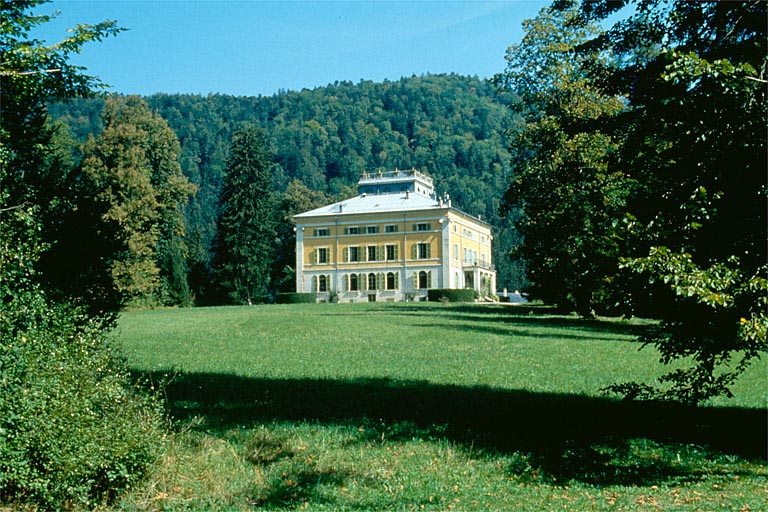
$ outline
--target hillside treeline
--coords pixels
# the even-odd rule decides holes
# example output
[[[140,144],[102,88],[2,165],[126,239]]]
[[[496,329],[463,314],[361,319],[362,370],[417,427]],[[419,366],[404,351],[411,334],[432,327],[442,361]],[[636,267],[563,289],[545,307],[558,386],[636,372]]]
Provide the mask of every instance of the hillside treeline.
[[[219,299],[213,291],[211,270],[222,181],[234,132],[252,125],[264,129],[272,164],[273,189],[277,194],[296,194],[296,187],[302,185],[328,201],[353,195],[355,185],[362,171],[415,167],[433,176],[438,193],[449,192],[456,206],[491,223],[495,234],[494,258],[499,272],[499,287],[521,287],[525,280],[522,262],[510,260],[509,251],[518,242],[508,220],[500,217],[498,209],[509,182],[511,170],[506,133],[516,126],[516,117],[507,106],[512,98],[500,97],[493,86],[480,79],[455,75],[430,75],[380,83],[362,81],[356,84],[343,82],[311,90],[281,92],[269,97],[248,97],[159,94],[144,98],[152,111],[164,119],[179,139],[181,172],[198,188],[183,210],[187,249],[186,264],[190,296],[180,302],[212,303]],[[84,143],[89,135],[96,136],[103,130],[104,98],[90,98],[50,106],[51,118],[64,124],[75,142]],[[285,277],[274,280],[273,292],[292,288],[293,280]],[[294,211],[283,211],[282,219],[314,204],[291,202]],[[292,255],[280,254],[276,259],[288,264]],[[284,243],[278,250],[292,252],[291,243]],[[73,159],[83,158],[77,150]]]

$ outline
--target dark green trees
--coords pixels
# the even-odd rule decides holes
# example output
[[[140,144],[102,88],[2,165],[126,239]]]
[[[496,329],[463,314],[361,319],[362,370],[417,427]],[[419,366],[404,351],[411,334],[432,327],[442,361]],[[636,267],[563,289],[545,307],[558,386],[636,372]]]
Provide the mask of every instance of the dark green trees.
[[[274,259],[274,248],[276,240],[275,198],[272,191],[271,164],[263,132],[256,128],[245,128],[234,135],[226,167],[221,196],[221,207],[218,222],[218,240],[216,244],[216,264],[215,271],[221,287],[231,302],[242,304],[250,304],[263,301],[267,298]]]
[[[311,90],[284,92],[268,97],[197,96],[160,94],[144,98],[152,110],[164,118],[180,139],[182,171],[199,190],[185,209],[187,239],[189,247],[189,280],[197,304],[210,304],[216,301],[210,292],[212,259],[222,181],[231,139],[239,126],[252,125],[263,128],[272,154],[274,189],[278,194],[285,194],[294,179],[313,190],[339,199],[353,194],[362,170],[416,167],[431,174],[442,193],[450,193],[455,206],[492,224],[498,236],[494,245],[494,259],[498,266],[500,287],[520,288],[525,282],[521,270],[509,263],[508,251],[516,242],[513,229],[501,236],[507,221],[500,218],[497,210],[509,180],[509,155],[503,131],[516,128],[516,117],[498,97],[493,86],[479,79],[454,75],[428,75],[404,78],[394,82],[343,82]],[[83,133],[101,131],[99,98],[88,104],[84,102],[53,106],[58,119],[66,123],[75,137],[84,141]]]
[[[72,188],[76,196],[62,226],[60,247],[55,248],[47,260],[51,276],[58,288],[85,295],[89,302],[114,309],[127,302],[150,304],[165,303],[187,305],[191,302],[184,269],[186,254],[182,209],[195,189],[183,175],[178,160],[180,146],[175,135],[162,118],[151,112],[145,102],[138,97],[116,98],[106,100],[103,115],[104,131],[96,138],[91,137],[83,147],[83,160],[78,177]],[[94,226],[89,230],[81,230],[82,225]]]
[[[508,70],[496,79],[503,87],[519,89],[525,98],[526,128],[514,146],[516,167],[506,200],[523,209],[522,229],[535,293],[556,301],[558,283],[562,299],[584,313],[593,306],[605,311],[614,307],[662,318],[660,326],[643,340],[656,346],[664,363],[688,357],[692,366],[671,371],[656,387],[631,383],[612,387],[628,395],[679,400],[695,404],[719,394],[729,394],[728,386],[766,347],[766,138],[766,5],[762,2],[620,2],[598,1],[583,4],[560,0],[529,24],[523,46],[510,49]],[[588,28],[614,14],[618,21],[605,32]]]
[[[161,406],[154,400],[136,392],[116,350],[105,340],[104,331],[110,320],[109,315],[91,315],[73,303],[77,297],[64,297],[45,287],[51,281],[39,259],[46,248],[58,246],[60,232],[59,213],[69,210],[73,200],[70,193],[76,171],[56,150],[52,132],[46,127],[46,104],[88,92],[96,82],[66,61],[86,43],[119,31],[112,23],[77,27],[72,36],[58,45],[46,46],[28,36],[32,28],[50,19],[29,13],[40,2],[4,1],[0,5],[0,187],[0,508],[53,510],[100,508],[124,489],[139,482],[157,456],[165,432]],[[80,231],[96,230],[96,225],[82,224]]]
[[[610,168],[609,163],[617,148],[616,137],[607,131],[607,122],[625,107],[619,97],[602,91],[589,77],[586,67],[606,57],[580,53],[578,47],[597,32],[596,27],[584,21],[575,7],[562,9],[544,8],[537,18],[524,22],[527,33],[520,44],[509,48],[507,54],[508,70],[494,78],[499,87],[517,92],[522,99],[512,107],[526,119],[525,125],[514,137],[512,148],[514,174],[505,196],[505,207],[509,210],[520,209],[522,214],[516,226],[525,243],[518,249],[527,265],[532,295],[567,311],[575,309],[584,316],[611,309],[615,288],[612,283],[617,272],[622,226],[615,221],[622,216],[631,184],[622,173]]]

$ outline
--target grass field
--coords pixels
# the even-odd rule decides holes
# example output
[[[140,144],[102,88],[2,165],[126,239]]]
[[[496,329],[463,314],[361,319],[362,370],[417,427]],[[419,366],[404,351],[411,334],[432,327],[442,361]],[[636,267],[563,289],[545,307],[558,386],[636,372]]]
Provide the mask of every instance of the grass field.
[[[127,510],[763,510],[768,502],[768,467],[766,463],[766,410],[768,363],[760,360],[737,385],[735,398],[695,410],[676,406],[626,403],[601,395],[599,389],[617,381],[653,378],[661,373],[656,354],[633,341],[647,321],[582,320],[529,307],[411,304],[304,305],[137,311],[124,313],[115,335],[138,379],[164,392],[175,429],[159,465],[146,486],[132,491],[120,505]]]

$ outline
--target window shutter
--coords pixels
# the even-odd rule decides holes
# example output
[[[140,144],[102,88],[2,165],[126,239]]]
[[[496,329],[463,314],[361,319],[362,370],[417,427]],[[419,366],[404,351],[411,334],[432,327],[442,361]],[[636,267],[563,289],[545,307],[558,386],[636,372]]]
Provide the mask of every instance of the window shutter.
[[[432,288],[432,271],[428,271],[427,274],[427,288]]]
[[[364,276],[364,274],[358,274],[358,290],[365,290],[367,287]]]
[[[345,262],[349,262],[349,249],[346,247],[344,247],[342,253],[343,256],[342,259]]]
[[[343,276],[343,291],[349,291],[349,275],[345,274]]]
[[[415,271],[413,273],[413,288],[415,289],[419,289],[419,282],[418,273],[419,272]]]
[[[412,259],[417,259],[418,255],[418,244],[413,244],[412,247]]]
[[[313,292],[317,292],[318,290],[318,280],[317,276],[313,276],[312,279],[312,285],[311,287]]]
[[[417,231],[418,227],[418,225],[417,224],[413,224],[412,229],[412,231]]]
[[[363,246],[361,246],[359,250],[359,261],[364,262],[368,261],[367,258],[367,247]]]
[[[376,249],[376,260],[381,261],[385,260],[385,247],[383,246],[377,246]]]
[[[317,264],[317,260],[318,258],[317,254],[317,250],[313,250],[310,254],[310,263],[313,264]]]
[[[396,290],[399,289],[399,272],[395,272],[394,275],[394,287]]]
[[[431,243],[427,243],[426,246],[426,258],[431,258]]]
[[[377,289],[381,289],[381,290],[385,289],[385,275],[382,273],[378,273],[377,276]]]
[[[398,258],[398,245],[394,245],[394,258],[392,259],[397,260]]]

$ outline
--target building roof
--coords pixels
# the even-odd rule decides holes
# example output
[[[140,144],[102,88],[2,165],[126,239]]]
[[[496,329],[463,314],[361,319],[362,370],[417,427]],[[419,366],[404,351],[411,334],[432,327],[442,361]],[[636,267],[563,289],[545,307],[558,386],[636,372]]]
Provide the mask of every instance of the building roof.
[[[295,219],[303,219],[331,215],[395,212],[447,208],[446,204],[436,199],[417,193],[410,192],[406,193],[362,194],[361,195],[296,215]]]
[[[395,213],[400,212],[434,210],[443,209],[458,213],[482,224],[488,225],[480,219],[469,215],[452,207],[450,199],[447,195],[439,200],[435,192],[432,178],[414,169],[408,170],[396,170],[388,172],[364,173],[358,183],[359,196],[351,198],[296,215],[292,218],[302,220],[332,215],[345,215],[379,213]]]

